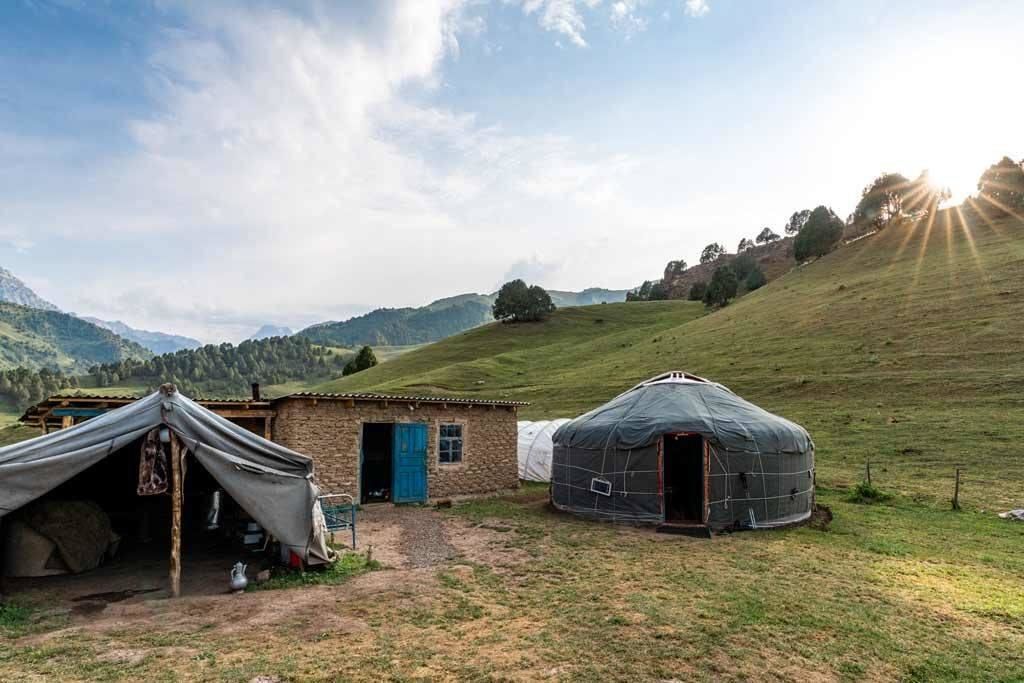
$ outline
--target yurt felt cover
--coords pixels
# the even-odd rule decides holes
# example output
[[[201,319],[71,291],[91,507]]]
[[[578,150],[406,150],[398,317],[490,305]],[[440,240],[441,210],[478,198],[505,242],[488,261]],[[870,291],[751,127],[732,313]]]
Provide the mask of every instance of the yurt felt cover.
[[[233,499],[279,541],[310,564],[328,563],[334,556],[326,542],[326,532],[318,500],[319,490],[313,482],[313,463],[311,459],[258,436],[202,407],[176,391],[163,389],[126,406],[110,411],[76,426],[0,449],[0,518],[34,500],[160,425],[166,425],[181,439],[187,449],[209,472]]]
[[[664,521],[658,444],[665,434],[689,433],[702,435],[710,447],[708,521],[713,527],[745,523],[753,510],[755,524],[769,525],[797,520],[809,515],[813,499],[814,445],[804,428],[746,401],[722,385],[697,378],[646,382],[560,427],[554,434],[551,500],[558,507],[594,517],[640,522]],[[593,491],[594,479],[610,482],[611,496]]]

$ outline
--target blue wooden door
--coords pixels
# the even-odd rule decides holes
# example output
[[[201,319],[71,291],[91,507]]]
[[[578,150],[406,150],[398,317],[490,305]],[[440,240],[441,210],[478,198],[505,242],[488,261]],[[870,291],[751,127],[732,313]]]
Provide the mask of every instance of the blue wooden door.
[[[395,423],[393,433],[393,489],[392,500],[396,503],[422,502],[427,500],[427,475],[426,471],[427,443],[427,429],[425,424],[407,424]]]

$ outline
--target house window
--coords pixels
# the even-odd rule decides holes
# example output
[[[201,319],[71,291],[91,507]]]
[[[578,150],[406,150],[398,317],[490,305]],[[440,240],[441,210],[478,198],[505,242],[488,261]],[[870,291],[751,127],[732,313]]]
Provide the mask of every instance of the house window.
[[[456,424],[441,424],[440,428],[438,448],[438,455],[439,463],[444,464],[458,463],[462,462],[463,454],[463,440],[462,425]]]

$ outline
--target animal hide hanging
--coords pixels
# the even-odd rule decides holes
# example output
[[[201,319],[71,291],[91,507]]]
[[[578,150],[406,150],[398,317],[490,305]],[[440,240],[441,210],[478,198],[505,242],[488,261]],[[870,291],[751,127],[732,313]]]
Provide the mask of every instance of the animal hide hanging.
[[[159,439],[159,427],[148,432],[143,440],[140,458],[137,494],[141,496],[164,494],[168,491],[169,473],[169,465],[168,458]]]

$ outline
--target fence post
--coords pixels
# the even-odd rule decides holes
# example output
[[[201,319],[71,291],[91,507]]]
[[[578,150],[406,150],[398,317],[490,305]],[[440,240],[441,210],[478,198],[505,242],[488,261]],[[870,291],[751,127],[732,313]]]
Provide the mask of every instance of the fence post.
[[[869,460],[866,464],[866,480],[868,485],[872,484],[871,470],[871,466]]]
[[[960,510],[959,497],[961,478],[961,468],[956,468],[955,479],[955,489],[953,498],[952,503],[952,510]]]

